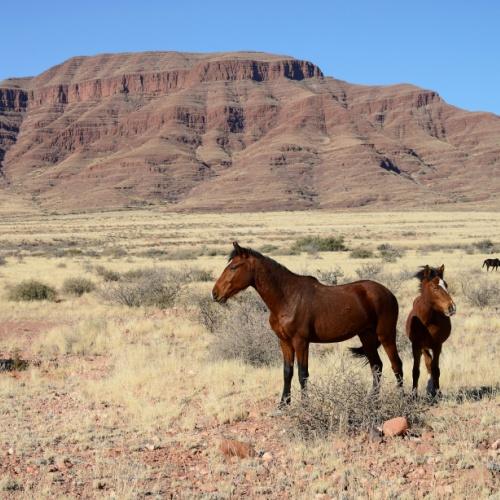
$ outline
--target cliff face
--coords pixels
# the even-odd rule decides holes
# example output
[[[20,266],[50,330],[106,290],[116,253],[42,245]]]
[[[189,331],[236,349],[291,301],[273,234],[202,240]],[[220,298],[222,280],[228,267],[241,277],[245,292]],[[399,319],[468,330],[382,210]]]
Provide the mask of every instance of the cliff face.
[[[323,76],[319,68],[310,62],[260,53],[190,54],[150,52],[73,58],[32,79],[12,80],[0,83],[0,172],[11,190],[30,194],[43,206],[53,209],[87,209],[161,203],[184,209],[241,210],[373,206],[421,206],[437,204],[473,203],[477,206],[498,206],[498,168],[500,161],[500,117],[485,113],[469,113],[445,104],[436,93],[408,85],[384,87],[356,86]]]

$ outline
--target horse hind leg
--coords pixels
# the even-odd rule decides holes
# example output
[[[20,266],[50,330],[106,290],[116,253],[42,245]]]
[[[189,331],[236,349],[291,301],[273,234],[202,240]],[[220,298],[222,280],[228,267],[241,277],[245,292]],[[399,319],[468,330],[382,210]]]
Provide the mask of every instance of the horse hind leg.
[[[377,336],[387,355],[391,364],[391,367],[395,375],[398,387],[403,387],[403,365],[397,349],[396,340],[396,322],[393,323],[395,324],[388,326],[382,323],[377,326]]]
[[[363,355],[368,359],[372,373],[373,380],[372,391],[374,394],[378,394],[380,389],[380,380],[383,368],[383,364],[378,352],[378,347],[381,345],[374,334],[360,336],[362,344]]]
[[[397,350],[397,346],[395,340],[390,342],[383,342],[382,345],[390,361],[392,369],[395,375],[397,383],[397,386],[401,388],[403,385],[403,366],[402,361]]]

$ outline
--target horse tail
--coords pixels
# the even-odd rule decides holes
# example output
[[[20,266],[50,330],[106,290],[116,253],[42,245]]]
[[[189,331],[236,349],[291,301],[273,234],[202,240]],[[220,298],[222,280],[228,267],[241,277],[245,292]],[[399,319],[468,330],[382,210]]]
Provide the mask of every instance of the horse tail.
[[[364,359],[366,365],[367,364],[369,363],[368,358],[363,346],[359,346],[361,347],[353,347],[349,348],[349,350],[352,356],[356,358],[360,358]],[[377,340],[376,348],[380,347],[381,343]]]

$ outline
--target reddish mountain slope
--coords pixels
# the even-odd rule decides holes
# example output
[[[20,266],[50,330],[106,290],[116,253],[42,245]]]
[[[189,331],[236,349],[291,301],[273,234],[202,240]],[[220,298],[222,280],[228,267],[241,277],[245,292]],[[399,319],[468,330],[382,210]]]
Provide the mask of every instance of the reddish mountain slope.
[[[4,80],[0,85],[0,189],[31,195],[40,206],[52,209],[90,209],[162,203],[177,209],[246,210],[352,207],[371,205],[375,207],[425,206],[449,204],[471,207],[499,207],[500,117],[491,114],[466,112],[446,104],[436,93],[408,85],[380,87],[354,85],[324,76],[316,65],[288,57],[257,53],[192,54],[151,52],[73,58],[31,79]]]

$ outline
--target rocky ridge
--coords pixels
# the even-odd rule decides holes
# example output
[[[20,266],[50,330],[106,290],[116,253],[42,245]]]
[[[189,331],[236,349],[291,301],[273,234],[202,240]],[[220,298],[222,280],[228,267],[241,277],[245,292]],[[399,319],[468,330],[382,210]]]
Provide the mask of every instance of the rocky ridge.
[[[446,104],[437,93],[410,85],[376,86],[354,85],[325,76],[315,64],[287,57],[253,52],[209,54],[185,54],[166,51],[128,54],[107,54],[90,57],[75,57],[33,78],[11,79],[0,83],[0,189],[10,193],[29,194],[37,205],[52,210],[79,210],[163,204],[172,209],[236,210],[261,210],[318,208],[462,206],[472,208],[495,208],[499,206],[500,117],[487,113],[471,113]]]

